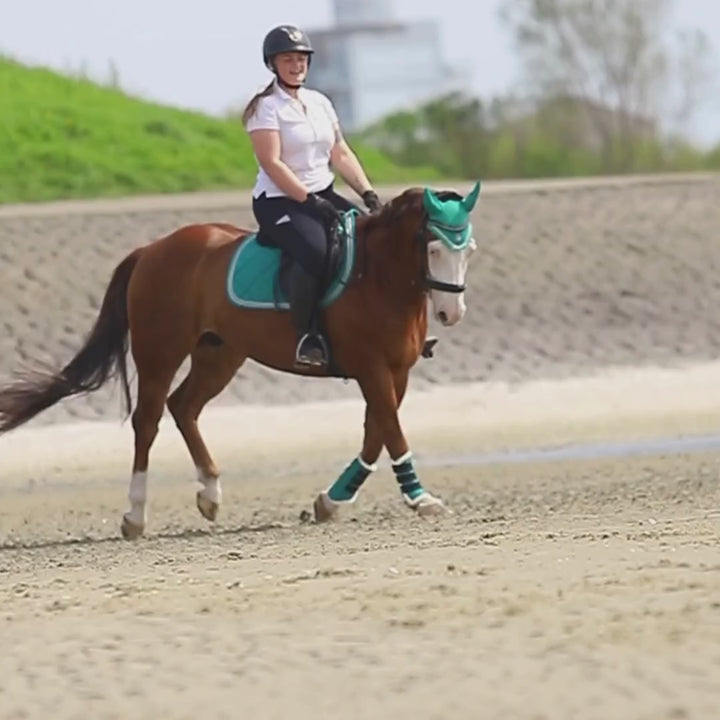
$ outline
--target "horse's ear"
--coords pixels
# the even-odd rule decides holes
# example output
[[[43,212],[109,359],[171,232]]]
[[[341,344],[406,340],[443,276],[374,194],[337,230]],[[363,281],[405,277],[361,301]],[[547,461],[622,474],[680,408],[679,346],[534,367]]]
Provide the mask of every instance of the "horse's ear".
[[[480,181],[477,181],[473,189],[468,195],[462,202],[464,209],[469,213],[472,211],[476,204],[479,197],[480,191]]]
[[[423,205],[428,215],[433,215],[433,210],[436,213],[442,211],[442,206],[440,201],[430,189],[426,187],[424,190],[423,199]]]

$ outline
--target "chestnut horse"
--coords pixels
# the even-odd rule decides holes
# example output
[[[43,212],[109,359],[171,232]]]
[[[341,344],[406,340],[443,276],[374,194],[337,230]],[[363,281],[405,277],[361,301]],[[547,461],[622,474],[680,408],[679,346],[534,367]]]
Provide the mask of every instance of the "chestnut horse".
[[[277,307],[262,309],[238,306],[229,299],[228,274],[231,261],[254,233],[225,223],[189,224],[134,250],[114,268],[98,317],[83,347],[63,369],[53,373],[35,372],[0,390],[0,433],[15,428],[66,397],[95,391],[111,378],[119,375],[129,415],[132,409],[125,359],[130,345],[137,372],[137,401],[131,418],[135,441],[128,510],[122,517],[121,531],[127,540],[140,536],[145,528],[149,455],[166,404],[198,470],[197,506],[204,517],[214,521],[221,501],[219,472],[198,429],[197,420],[204,406],[224,389],[247,358],[283,372],[310,375],[333,375],[356,379],[366,402],[363,448],[328,489],[317,496],[314,506],[316,519],[321,522],[355,499],[361,486],[375,467],[383,447],[387,448],[404,502],[419,514],[445,512],[442,501],[423,488],[416,473],[411,452],[397,416],[407,388],[409,372],[421,354],[426,337],[428,292],[438,321],[447,326],[460,322],[465,312],[464,293],[468,259],[475,246],[469,217],[481,190],[479,181],[468,196],[419,188],[408,189],[373,215],[348,214],[342,236],[354,235],[354,263],[341,293],[322,309],[322,322],[332,350],[332,369],[294,367],[296,335],[288,313]],[[192,359],[189,374],[169,396],[175,374],[188,356]]]

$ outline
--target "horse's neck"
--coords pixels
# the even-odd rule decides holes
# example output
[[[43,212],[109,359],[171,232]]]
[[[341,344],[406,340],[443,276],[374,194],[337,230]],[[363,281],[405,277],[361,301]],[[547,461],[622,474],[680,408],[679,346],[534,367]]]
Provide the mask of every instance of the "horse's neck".
[[[393,236],[386,230],[374,230],[361,239],[360,262],[365,264],[363,280],[371,285],[373,296],[377,297],[384,310],[392,308],[394,312],[414,317],[423,312],[426,305],[416,250],[406,242]]]

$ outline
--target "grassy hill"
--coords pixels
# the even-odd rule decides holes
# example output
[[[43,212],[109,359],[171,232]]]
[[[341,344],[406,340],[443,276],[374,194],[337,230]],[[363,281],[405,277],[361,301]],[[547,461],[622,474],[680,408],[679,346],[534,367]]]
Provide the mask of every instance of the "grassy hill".
[[[248,137],[239,121],[213,118],[200,113],[181,110],[132,98],[119,90],[98,85],[86,80],[66,77],[46,69],[28,67],[0,56],[0,203],[35,201],[80,197],[92,197],[250,187],[255,182],[256,164]],[[402,169],[373,148],[353,145],[374,182],[412,182],[437,176],[437,171],[422,168]]]

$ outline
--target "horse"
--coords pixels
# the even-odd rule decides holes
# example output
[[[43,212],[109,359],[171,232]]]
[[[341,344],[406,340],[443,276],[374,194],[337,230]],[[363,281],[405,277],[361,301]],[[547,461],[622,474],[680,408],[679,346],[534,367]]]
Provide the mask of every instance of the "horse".
[[[135,248],[114,268],[95,321],[80,350],[61,370],[31,370],[0,389],[0,433],[11,431],[66,397],[94,392],[112,378],[120,381],[126,413],[134,432],[134,455],[128,493],[129,508],[122,516],[120,527],[123,538],[133,540],[144,534],[147,518],[149,456],[166,405],[183,439],[198,473],[197,508],[205,519],[215,522],[221,502],[220,473],[197,426],[204,406],[224,389],[247,358],[283,373],[355,379],[365,400],[364,436],[361,449],[330,486],[316,496],[313,506],[318,523],[334,517],[340,508],[355,501],[364,482],[376,468],[379,456],[386,447],[404,503],[420,516],[448,512],[442,500],[424,488],[415,468],[413,455],[397,415],[408,385],[409,372],[425,349],[429,295],[435,317],[446,327],[459,323],[466,312],[464,297],[468,261],[476,246],[469,217],[481,193],[479,180],[466,197],[453,191],[411,187],[389,201],[375,214],[348,211],[334,236],[338,241],[335,265],[323,286],[322,322],[331,350],[331,366],[324,368],[294,366],[295,331],[282,298],[280,250],[261,240],[258,232],[223,222],[189,224]],[[127,371],[127,351],[131,352],[137,372],[136,404],[133,410]],[[189,355],[191,369],[176,389],[170,392],[175,375]]]

